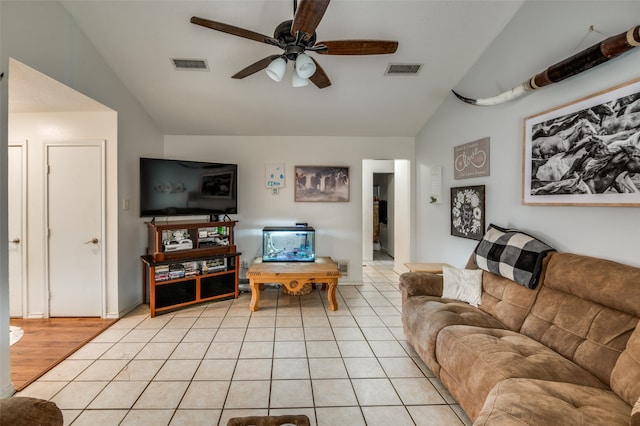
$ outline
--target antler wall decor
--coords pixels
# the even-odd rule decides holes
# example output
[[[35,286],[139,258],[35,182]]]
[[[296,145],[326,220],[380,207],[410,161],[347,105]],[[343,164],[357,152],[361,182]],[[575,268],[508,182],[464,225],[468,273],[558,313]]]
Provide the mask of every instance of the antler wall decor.
[[[544,71],[534,76],[527,81],[503,93],[493,97],[482,99],[476,99],[465,97],[452,90],[455,96],[462,101],[473,105],[488,106],[500,104],[518,98],[526,93],[557,82],[564,80],[610,60],[635,47],[640,46],[640,25],[625,32],[608,38],[566,59],[551,66]]]

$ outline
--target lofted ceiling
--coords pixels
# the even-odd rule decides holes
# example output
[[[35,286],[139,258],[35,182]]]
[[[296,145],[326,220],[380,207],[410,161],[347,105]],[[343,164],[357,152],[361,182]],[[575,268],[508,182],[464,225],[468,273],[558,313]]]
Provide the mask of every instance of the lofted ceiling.
[[[300,88],[291,87],[291,64],[282,82],[275,83],[262,71],[243,79],[231,79],[233,74],[264,57],[281,53],[279,48],[191,24],[190,17],[196,16],[237,26],[270,36],[280,22],[292,18],[293,0],[171,1],[92,0],[88,1],[62,1],[63,5],[126,87],[140,103],[164,134],[209,135],[228,135],[415,136],[444,99],[521,6],[522,1],[358,0],[332,0],[317,30],[318,40],[366,39],[398,40],[399,44],[396,54],[369,56],[333,56],[310,53],[327,73],[333,85],[321,90],[312,85]],[[389,64],[424,64],[416,76],[386,76],[385,72]],[[208,71],[177,71],[171,61],[175,59],[204,59],[208,65]]]

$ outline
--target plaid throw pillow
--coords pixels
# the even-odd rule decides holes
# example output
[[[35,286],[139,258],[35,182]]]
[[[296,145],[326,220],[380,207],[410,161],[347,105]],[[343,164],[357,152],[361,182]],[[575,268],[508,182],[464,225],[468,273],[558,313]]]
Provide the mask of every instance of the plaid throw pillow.
[[[541,241],[527,234],[514,230],[504,229],[491,224],[475,250],[475,261],[479,268],[512,280],[521,285],[534,289],[538,282],[542,268],[542,262],[545,256],[554,249]]]

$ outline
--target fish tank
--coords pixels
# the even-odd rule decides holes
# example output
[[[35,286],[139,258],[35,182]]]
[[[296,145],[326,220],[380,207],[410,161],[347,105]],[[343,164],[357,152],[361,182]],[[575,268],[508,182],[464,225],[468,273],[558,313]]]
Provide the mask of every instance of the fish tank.
[[[297,226],[283,227],[263,227],[262,262],[315,262],[315,231],[313,227],[301,227]]]

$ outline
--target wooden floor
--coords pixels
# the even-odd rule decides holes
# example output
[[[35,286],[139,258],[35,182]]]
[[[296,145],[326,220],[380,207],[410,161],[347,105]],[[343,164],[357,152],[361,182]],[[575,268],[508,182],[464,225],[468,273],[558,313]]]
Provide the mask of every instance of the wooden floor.
[[[10,318],[10,325],[21,327],[24,331],[23,337],[16,343],[10,347],[10,353],[11,379],[16,390],[19,391],[45,373],[81,347],[118,320],[108,320],[97,318],[61,318],[39,319],[20,319]]]

